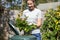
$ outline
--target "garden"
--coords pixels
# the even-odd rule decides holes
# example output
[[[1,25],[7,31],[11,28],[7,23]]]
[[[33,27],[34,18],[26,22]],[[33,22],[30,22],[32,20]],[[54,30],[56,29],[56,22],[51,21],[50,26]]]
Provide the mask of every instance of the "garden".
[[[60,38],[60,6],[58,6],[56,10],[52,9],[47,10],[45,15],[45,19],[41,28],[40,28],[42,35],[42,40],[59,40]],[[27,35],[31,35],[29,33],[31,30],[36,28],[36,25],[33,25],[33,24],[29,26],[27,22],[26,23],[26,19],[24,20],[22,20],[19,16],[16,20],[16,28],[17,26],[20,30],[24,30],[25,34],[27,33]]]

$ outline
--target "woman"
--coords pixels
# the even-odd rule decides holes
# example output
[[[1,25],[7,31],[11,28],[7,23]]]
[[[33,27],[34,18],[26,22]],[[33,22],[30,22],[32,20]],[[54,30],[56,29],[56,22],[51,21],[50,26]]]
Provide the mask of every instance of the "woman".
[[[22,18],[26,18],[27,16],[27,20],[26,20],[29,24],[29,25],[33,24],[37,26],[37,28],[33,30],[32,30],[31,34],[35,36],[36,36],[37,40],[41,40],[40,29],[39,29],[42,23],[42,18],[41,11],[40,10],[36,8],[35,4],[35,0],[27,0],[28,9],[24,10],[23,13]]]

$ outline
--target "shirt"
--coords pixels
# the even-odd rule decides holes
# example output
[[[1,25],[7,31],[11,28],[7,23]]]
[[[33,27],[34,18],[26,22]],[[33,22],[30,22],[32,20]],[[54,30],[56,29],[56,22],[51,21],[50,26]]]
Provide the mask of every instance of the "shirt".
[[[26,20],[29,24],[29,25],[33,24],[37,24],[37,19],[40,18],[41,20],[42,16],[42,12],[38,9],[36,8],[32,11],[31,11],[28,9],[27,9],[23,11],[23,16],[22,14],[21,18],[26,18],[27,16],[27,20]],[[36,29],[32,31],[32,34],[40,33],[40,29]]]

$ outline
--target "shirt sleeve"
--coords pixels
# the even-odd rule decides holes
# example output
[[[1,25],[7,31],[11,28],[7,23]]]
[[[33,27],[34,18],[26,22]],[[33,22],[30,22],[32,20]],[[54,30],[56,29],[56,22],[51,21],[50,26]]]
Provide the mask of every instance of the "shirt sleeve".
[[[23,13],[21,17],[19,18],[26,18],[25,12],[23,10]]]
[[[42,16],[42,11],[39,10],[38,14],[38,18],[40,18],[41,20]]]

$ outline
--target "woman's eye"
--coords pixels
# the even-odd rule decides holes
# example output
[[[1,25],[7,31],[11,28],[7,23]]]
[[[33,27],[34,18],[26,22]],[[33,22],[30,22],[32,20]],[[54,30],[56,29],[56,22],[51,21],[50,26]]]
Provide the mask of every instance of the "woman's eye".
[[[29,4],[27,5],[29,5],[33,4],[31,3]]]

